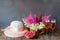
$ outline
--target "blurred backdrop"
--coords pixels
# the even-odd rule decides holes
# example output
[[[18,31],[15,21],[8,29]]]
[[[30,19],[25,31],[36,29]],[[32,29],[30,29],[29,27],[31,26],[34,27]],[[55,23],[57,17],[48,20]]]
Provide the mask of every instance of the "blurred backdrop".
[[[0,27],[5,27],[9,25],[11,21],[18,20],[22,21],[22,19],[23,17],[28,15],[30,10],[31,11],[32,11],[34,15],[35,13],[38,17],[40,14],[45,14],[46,12],[47,15],[51,14],[52,16],[51,20],[52,19],[56,19],[57,21],[57,27],[60,28],[60,24],[59,26],[60,22],[60,0],[0,0]]]

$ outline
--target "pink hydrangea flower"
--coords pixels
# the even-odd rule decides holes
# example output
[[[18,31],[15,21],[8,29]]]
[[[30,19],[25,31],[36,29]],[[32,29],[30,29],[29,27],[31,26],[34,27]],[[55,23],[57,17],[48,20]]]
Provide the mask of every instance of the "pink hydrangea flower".
[[[33,38],[35,35],[35,33],[31,31],[29,31],[25,33],[25,37],[28,38]]]

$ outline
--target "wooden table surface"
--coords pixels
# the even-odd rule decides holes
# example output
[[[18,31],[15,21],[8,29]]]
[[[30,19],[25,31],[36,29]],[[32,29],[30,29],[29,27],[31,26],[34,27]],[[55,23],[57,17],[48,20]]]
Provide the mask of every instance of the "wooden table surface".
[[[43,35],[38,35],[40,36],[33,39],[28,39],[24,37],[20,38],[10,38],[5,36],[3,32],[0,31],[0,40],[60,40],[60,31],[57,32],[57,31],[52,34],[48,35],[42,34]]]

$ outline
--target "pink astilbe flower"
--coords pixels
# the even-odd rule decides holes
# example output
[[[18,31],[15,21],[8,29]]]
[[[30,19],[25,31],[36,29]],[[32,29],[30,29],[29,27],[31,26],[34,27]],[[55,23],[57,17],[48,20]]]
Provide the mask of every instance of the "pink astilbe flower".
[[[42,15],[40,15],[37,19],[38,24],[40,22],[42,22]]]
[[[35,25],[36,21],[36,15],[33,16],[31,10],[29,16],[25,18],[25,21],[30,24],[34,23]]]
[[[49,19],[51,15],[47,15],[46,17],[46,14],[43,18],[43,22],[46,22],[48,19],[49,21]]]

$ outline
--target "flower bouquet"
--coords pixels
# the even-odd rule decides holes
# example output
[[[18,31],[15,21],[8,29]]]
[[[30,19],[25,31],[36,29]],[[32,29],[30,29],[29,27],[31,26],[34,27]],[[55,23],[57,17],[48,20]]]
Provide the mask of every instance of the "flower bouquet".
[[[36,15],[32,15],[32,12],[30,11],[30,13],[28,17],[25,17],[23,18],[23,21],[26,28],[29,29],[29,31],[31,31],[35,33],[35,36],[38,31],[38,34],[41,34],[45,32],[45,30],[44,29],[48,30],[48,29],[55,30],[56,26],[55,24],[53,25],[53,23],[56,23],[55,19],[54,21],[50,22],[50,17],[51,17],[51,15],[44,15],[44,16],[40,15],[40,17],[37,17]],[[54,27],[53,27],[54,26]]]

